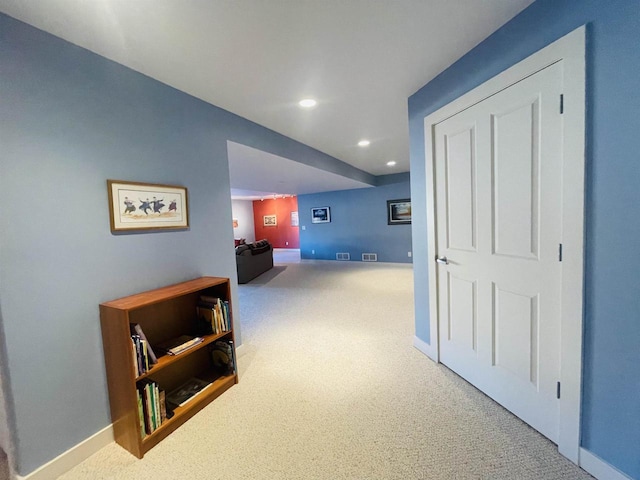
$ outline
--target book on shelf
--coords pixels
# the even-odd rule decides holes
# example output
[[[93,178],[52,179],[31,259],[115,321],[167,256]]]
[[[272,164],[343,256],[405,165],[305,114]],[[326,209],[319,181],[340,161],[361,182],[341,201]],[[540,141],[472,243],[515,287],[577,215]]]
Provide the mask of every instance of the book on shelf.
[[[145,341],[147,344],[147,350],[150,364],[157,364],[157,357],[151,346],[140,325],[136,323],[133,324],[130,324],[131,333],[139,336],[141,340]]]
[[[131,339],[131,343],[132,361],[134,377],[136,377],[140,374],[138,364],[136,343],[134,338],[132,335]]]
[[[208,327],[210,327],[210,333],[216,334],[220,333],[220,329],[218,317],[219,315],[216,304],[209,302],[205,302],[201,299],[196,308],[198,317],[204,319],[208,323]]]
[[[156,345],[157,349],[166,353],[169,355],[178,355],[191,348],[203,342],[204,339],[201,337],[195,337],[187,335],[183,335],[161,343]]]
[[[164,391],[161,391],[157,383],[148,379],[139,382],[137,390],[138,402],[138,409],[143,437],[152,433],[160,427],[166,418],[166,409],[164,406]]]
[[[214,323],[213,310],[207,305],[201,304],[199,303],[196,307],[197,321],[196,328],[197,334],[210,334],[215,333],[214,328],[213,329]]]
[[[153,426],[154,432],[158,427],[159,419],[157,409],[156,393],[155,384],[151,383],[149,386],[151,397],[151,403],[150,410]]]
[[[156,425],[156,430],[161,424],[161,412],[160,407],[159,388],[157,382],[152,385],[154,397],[154,413]]]
[[[167,418],[166,399],[166,393],[164,390],[160,390],[159,392],[160,408],[160,412],[161,424],[165,422]]]
[[[201,393],[212,384],[207,381],[194,377],[193,377],[166,395],[166,399],[167,403],[175,407],[182,406]]]
[[[149,371],[150,367],[150,365],[148,353],[148,342],[145,340],[140,339],[140,341],[143,371],[145,372]]]
[[[147,434],[145,426],[145,421],[143,403],[142,395],[141,391],[138,389],[136,390],[137,396],[138,412],[138,416],[140,421],[141,435],[143,439]]]
[[[198,311],[198,315],[203,317],[211,322],[213,333],[217,334],[229,331],[231,328],[229,317],[229,302],[217,297],[202,295],[197,307]]]
[[[141,394],[142,398],[145,428],[146,434],[149,435],[155,430],[154,425],[152,413],[152,402],[150,386],[148,383],[144,383],[141,389]]]
[[[134,368],[134,372],[136,376],[143,374],[150,369],[147,346],[147,342],[141,339],[139,335],[133,334],[131,336]]]
[[[137,377],[149,371],[156,362],[157,364],[157,358],[143,331],[139,324],[129,324],[133,348],[134,366],[134,370]]]
[[[141,339],[139,335],[135,334],[131,335],[132,347],[133,368],[135,377],[141,375],[147,372],[151,369],[151,364],[148,352],[149,352],[149,345],[147,341]]]
[[[135,353],[135,360],[137,367],[137,375],[144,373],[142,359],[142,355],[140,339],[139,335],[132,335],[132,339],[134,343]]]

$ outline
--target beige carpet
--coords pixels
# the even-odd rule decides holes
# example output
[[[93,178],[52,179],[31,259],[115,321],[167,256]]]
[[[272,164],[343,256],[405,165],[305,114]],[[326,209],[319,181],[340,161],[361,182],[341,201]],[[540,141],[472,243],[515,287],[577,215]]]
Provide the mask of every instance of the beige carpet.
[[[113,443],[60,478],[69,479],[426,479],[586,479],[591,477],[559,455],[554,445],[444,367],[437,365],[413,348],[413,290],[411,266],[400,265],[302,261],[297,264],[280,265],[239,290],[240,310],[243,321],[244,353],[239,360],[240,382],[139,460]]]

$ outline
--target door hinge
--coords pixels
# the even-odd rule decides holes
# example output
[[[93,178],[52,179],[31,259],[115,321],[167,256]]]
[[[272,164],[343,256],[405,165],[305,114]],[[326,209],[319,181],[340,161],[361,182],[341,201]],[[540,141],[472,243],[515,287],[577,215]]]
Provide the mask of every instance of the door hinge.
[[[559,244],[559,262],[562,262],[563,256],[563,245],[561,244]]]
[[[564,112],[564,96],[562,93],[560,96],[560,114],[563,114]]]
[[[558,380],[557,385],[557,399],[560,399],[561,397],[561,384]]]

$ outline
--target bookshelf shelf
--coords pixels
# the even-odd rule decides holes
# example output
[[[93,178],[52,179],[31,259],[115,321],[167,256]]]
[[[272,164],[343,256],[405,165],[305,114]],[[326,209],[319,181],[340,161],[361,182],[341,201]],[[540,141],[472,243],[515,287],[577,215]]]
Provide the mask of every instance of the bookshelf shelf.
[[[112,421],[116,442],[139,458],[217,397],[238,382],[237,372],[227,375],[221,374],[213,366],[211,351],[216,341],[221,340],[230,344],[235,359],[235,349],[229,279],[217,277],[203,277],[189,281],[133,295],[101,304],[100,309],[101,324]],[[229,330],[216,334],[201,335],[204,341],[177,355],[158,355],[158,362],[146,372],[138,376],[130,325],[138,324],[152,346],[183,335],[195,335],[196,309],[201,296],[216,297],[229,302]],[[210,385],[182,406],[173,408],[173,416],[165,419],[153,430],[145,427],[145,415],[141,415],[141,407],[138,402],[138,392],[147,383],[153,382],[161,390],[169,393],[193,377],[209,381]]]
[[[227,337],[231,337],[232,331],[227,331],[219,334],[201,335],[204,339],[203,342],[178,355],[174,356],[166,354],[158,357],[158,364],[153,365],[152,369],[136,377],[136,382],[157,374],[161,370],[177,362],[181,361],[184,355],[194,352],[211,344],[217,340],[226,338]]]

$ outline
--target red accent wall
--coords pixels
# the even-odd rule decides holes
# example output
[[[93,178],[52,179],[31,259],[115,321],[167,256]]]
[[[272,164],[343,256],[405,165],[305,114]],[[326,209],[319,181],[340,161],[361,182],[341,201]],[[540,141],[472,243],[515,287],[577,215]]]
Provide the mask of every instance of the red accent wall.
[[[299,248],[299,226],[291,227],[291,212],[298,212],[298,206],[297,197],[289,197],[283,198],[259,200],[253,202],[255,229],[256,240],[267,239],[271,243],[274,248]],[[264,226],[264,215],[277,215],[277,226]]]

